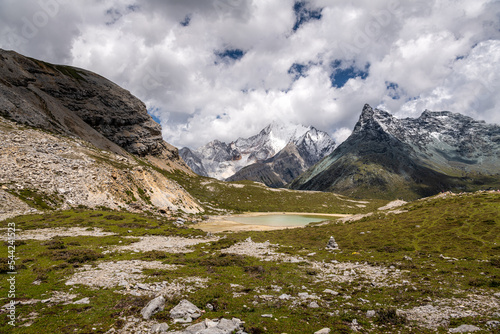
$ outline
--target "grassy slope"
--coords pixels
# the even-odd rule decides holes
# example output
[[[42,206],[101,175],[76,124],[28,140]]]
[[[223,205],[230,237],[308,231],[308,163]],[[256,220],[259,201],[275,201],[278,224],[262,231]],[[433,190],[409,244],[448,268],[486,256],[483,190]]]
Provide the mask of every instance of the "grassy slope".
[[[298,239],[302,247],[312,249],[324,247],[324,235],[333,235],[346,253],[355,252],[360,252],[360,259],[369,260],[374,254],[378,258],[396,259],[401,258],[405,255],[430,256],[442,255],[452,257],[486,260],[500,256],[500,193],[484,193],[450,196],[443,198],[428,198],[406,204],[402,209],[409,212],[397,214],[377,212],[373,215],[354,222],[349,222],[345,224],[330,224],[291,231],[287,230],[266,232],[264,238],[279,240],[284,244],[294,244]]]
[[[204,177],[194,177],[178,172],[165,175],[175,180],[210,210],[210,207],[238,212],[306,212],[329,213],[341,213],[350,214],[370,212],[383,205],[388,201],[380,200],[371,200],[367,203],[361,203],[353,202],[347,197],[331,193],[317,192],[306,192],[282,189],[280,190],[268,188],[261,184],[250,181],[241,181],[228,183]]]
[[[107,253],[98,258],[107,247],[133,241],[123,237],[149,234],[193,236],[202,234],[198,230],[174,228],[170,222],[150,216],[119,212],[77,210],[13,218],[18,228],[27,229],[60,226],[100,227],[120,235],[107,237],[71,237],[59,238],[65,249],[52,249],[53,244],[45,241],[27,241],[17,248],[18,263],[17,290],[19,299],[42,299],[50,297],[50,290],[69,291],[62,278],[70,275],[84,263],[128,259],[161,260],[167,263],[185,265],[172,272],[149,272],[151,281],[171,281],[177,277],[196,276],[210,278],[209,286],[189,296],[190,300],[202,308],[209,302],[216,306],[216,311],[207,313],[204,317],[211,318],[233,316],[246,320],[246,329],[251,333],[311,333],[324,327],[330,327],[334,332],[349,333],[349,322],[355,319],[365,328],[371,328],[373,333],[402,331],[409,332],[402,324],[377,326],[377,320],[364,317],[368,309],[387,310],[394,308],[409,308],[426,304],[424,298],[460,298],[469,293],[491,294],[500,290],[500,194],[481,193],[477,194],[417,201],[406,205],[408,212],[397,215],[378,213],[361,221],[344,224],[331,224],[292,230],[228,234],[227,238],[215,243],[196,247],[195,252],[186,254],[150,253]],[[61,333],[103,333],[112,326],[119,328],[122,324],[118,316],[136,315],[149,299],[121,295],[106,289],[96,291],[84,286],[77,286],[71,293],[79,293],[78,299],[89,296],[92,302],[88,305],[50,305],[40,303],[18,307],[18,314],[25,318],[32,312],[38,312],[38,319],[29,327],[18,327],[16,333],[56,332]],[[281,244],[281,252],[304,256],[311,251],[317,253],[311,259],[318,261],[365,262],[385,266],[394,266],[404,271],[402,279],[410,280],[415,289],[403,289],[399,287],[373,287],[366,282],[336,283],[315,283],[315,274],[306,263],[289,263],[263,262],[252,257],[231,255],[223,256],[217,251],[250,236],[255,240]],[[333,302],[329,308],[309,309],[304,302],[292,309],[287,301],[261,301],[255,297],[264,294],[279,295],[283,293],[294,295],[303,291],[302,285],[319,295],[323,300]],[[481,316],[477,318],[454,319],[451,325],[456,326],[462,323],[476,324],[483,328],[488,317]],[[340,252],[326,252],[323,248],[330,235],[334,235],[341,248]],[[179,299],[173,298],[167,302],[166,310],[153,317],[159,321],[168,321],[168,311]],[[241,297],[233,297],[230,283],[242,284]],[[0,332],[9,331],[5,316],[0,316]],[[334,297],[321,293],[326,288],[337,290],[341,295]],[[58,259],[53,256],[60,252],[74,254],[74,258]],[[6,274],[1,274],[1,294],[6,295]],[[260,318],[264,313],[272,313],[277,320]],[[273,284],[284,288],[279,293],[272,291]],[[31,284],[36,279],[42,279],[42,284],[38,286]],[[1,257],[6,258],[6,247],[2,247]],[[412,257],[412,261],[403,260],[404,255]],[[359,298],[370,300],[368,304],[360,302]],[[440,254],[457,259],[443,259]],[[346,304],[345,296],[353,297]],[[0,227],[7,227],[7,220]],[[337,311],[337,315],[328,314]]]

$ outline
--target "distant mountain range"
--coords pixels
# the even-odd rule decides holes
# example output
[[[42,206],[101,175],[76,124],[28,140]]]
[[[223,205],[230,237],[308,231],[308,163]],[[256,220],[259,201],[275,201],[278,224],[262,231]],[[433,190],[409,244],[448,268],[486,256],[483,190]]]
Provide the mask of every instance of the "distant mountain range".
[[[297,125],[273,122],[257,134],[249,138],[241,138],[228,144],[217,140],[211,142],[196,150],[192,150],[188,148],[182,148],[179,153],[189,167],[195,172],[200,175],[212,177],[222,180],[251,180],[261,182],[273,187],[281,187],[290,182],[310,167],[333,151],[335,147],[335,142],[326,132],[320,131],[311,126],[307,127],[301,125]]]
[[[397,198],[413,199],[449,190],[466,191],[500,186],[500,126],[479,121],[463,115],[446,111],[434,112],[425,110],[419,118],[398,119],[384,111],[365,105],[351,136],[330,154],[292,182],[290,187],[294,189],[325,191],[331,191],[353,196],[362,197]]]

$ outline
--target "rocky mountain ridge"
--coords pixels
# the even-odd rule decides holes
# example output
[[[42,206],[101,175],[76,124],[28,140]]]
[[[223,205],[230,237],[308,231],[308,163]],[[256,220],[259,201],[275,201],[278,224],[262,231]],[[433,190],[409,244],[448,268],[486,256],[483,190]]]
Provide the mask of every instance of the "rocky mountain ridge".
[[[143,157],[155,157],[164,160],[161,167],[190,171],[179,157],[177,149],[162,140],[161,126],[148,115],[145,104],[126,90],[99,75],[89,71],[68,66],[55,65],[23,56],[15,52],[0,50],[0,115],[23,124],[72,137],[76,137],[89,142],[98,148],[123,155],[127,152]]]
[[[161,136],[161,128],[147,113],[145,105],[127,91],[106,79],[89,71],[66,66],[54,65],[20,55],[11,51],[0,50],[0,195],[2,202],[0,208],[0,216],[30,211],[34,209],[66,208],[78,206],[92,207],[104,207],[134,211],[148,210],[174,213],[181,211],[191,213],[204,211],[198,202],[177,183],[165,176],[164,172],[179,170],[189,174],[193,173],[179,157],[177,149],[164,141]]]
[[[255,135],[248,138],[241,138],[228,144],[217,140],[213,141],[194,151],[188,148],[180,149],[180,155],[191,169],[200,175],[213,177],[222,180],[226,179],[230,181],[245,180],[252,180],[262,182],[270,186],[283,186],[329,153],[333,151],[336,142],[325,132],[318,130],[311,126],[294,125],[285,123],[273,122]]]
[[[409,199],[425,196],[448,190],[470,190],[499,186],[500,177],[500,126],[479,121],[463,115],[446,111],[434,112],[425,110],[419,118],[398,119],[385,111],[365,106],[351,136],[332,153],[290,184],[293,189],[332,191],[359,196],[372,196],[405,197]]]

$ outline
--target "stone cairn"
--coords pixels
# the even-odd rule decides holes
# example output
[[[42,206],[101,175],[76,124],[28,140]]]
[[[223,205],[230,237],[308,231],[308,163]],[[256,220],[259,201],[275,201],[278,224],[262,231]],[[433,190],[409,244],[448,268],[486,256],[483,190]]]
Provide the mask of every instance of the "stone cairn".
[[[338,245],[335,240],[333,236],[331,236],[326,246],[326,249],[329,250],[337,250],[339,249]]]

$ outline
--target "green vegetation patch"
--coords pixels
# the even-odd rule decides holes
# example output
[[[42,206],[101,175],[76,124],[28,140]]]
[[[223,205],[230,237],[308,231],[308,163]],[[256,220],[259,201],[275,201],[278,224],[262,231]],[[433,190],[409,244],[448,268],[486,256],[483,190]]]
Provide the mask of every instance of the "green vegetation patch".
[[[220,210],[228,210],[236,212],[297,212],[353,214],[370,212],[386,204],[386,200],[375,200],[363,201],[353,200],[347,197],[331,193],[298,191],[287,189],[275,189],[266,187],[262,184],[251,181],[224,182],[209,178],[198,176],[190,176],[181,172],[169,173],[158,170],[166,176],[178,182],[191,194],[201,202],[209,212],[216,212]]]
[[[26,189],[14,190],[12,189],[7,191],[17,197],[32,207],[41,210],[52,210],[57,208],[61,205],[62,201],[59,195],[55,194],[48,194],[40,192],[30,189]]]
[[[491,192],[422,200],[410,203],[401,208],[408,211],[400,214],[376,213],[359,221],[276,231],[221,234],[222,239],[194,246],[191,253],[173,253],[157,250],[145,252],[110,252],[114,246],[129,244],[139,240],[128,236],[156,235],[186,237],[205,236],[204,232],[188,228],[177,228],[163,217],[108,210],[73,210],[18,217],[0,223],[3,228],[9,222],[15,222],[19,229],[80,226],[92,229],[97,228],[117,234],[103,237],[89,236],[56,237],[49,240],[25,240],[16,247],[18,262],[16,284],[18,301],[43,300],[51,297],[53,291],[78,295],[73,300],[89,297],[91,303],[84,305],[38,302],[17,306],[20,317],[16,331],[20,333],[104,333],[113,328],[118,331],[126,325],[124,317],[139,317],[140,311],[153,297],[124,294],[126,287],[98,288],[81,285],[68,286],[64,283],[85,265],[94,267],[101,262],[129,260],[156,261],[177,266],[171,269],[142,269],[143,284],[195,285],[188,280],[194,277],[205,282],[184,296],[206,312],[197,320],[236,317],[244,320],[246,333],[312,333],[328,326],[335,333],[352,333],[355,327],[361,332],[380,333],[436,333],[418,326],[398,311],[429,305],[441,305],[441,301],[454,300],[459,304],[475,295],[490,296],[499,291],[500,263],[500,195]],[[342,265],[367,266],[396,273],[398,277],[386,284],[356,276],[351,279],[343,273],[323,279],[322,267],[337,262]],[[255,241],[276,244],[270,251],[301,258],[299,262],[264,261],[254,256],[221,253],[249,237]],[[450,329],[466,323],[485,328],[486,321],[494,320],[488,310],[477,316],[458,316],[448,320]],[[153,320],[169,323],[172,330],[180,330],[184,326],[172,324],[168,312],[184,297],[173,293],[167,297],[165,310],[154,315]],[[0,291],[6,291],[6,250],[5,246],[0,254]],[[331,234],[341,247],[336,251],[326,251],[325,246]],[[10,332],[6,317],[0,317],[0,332]],[[436,328],[438,333],[448,333],[448,326]],[[316,297],[311,299],[298,297],[305,292]],[[262,314],[272,314],[272,318],[263,318]],[[372,318],[367,316],[367,311],[374,311]],[[314,300],[320,307],[310,307]],[[29,314],[37,314],[31,321]]]

